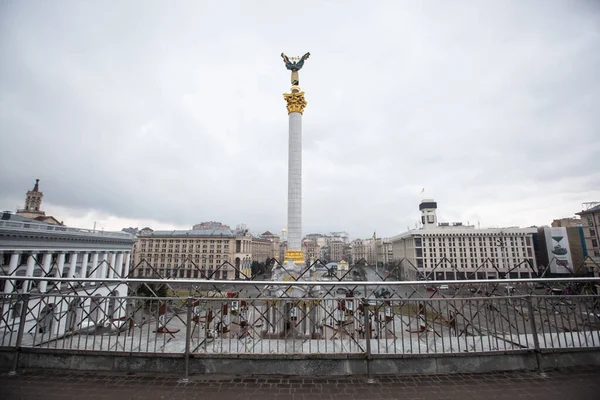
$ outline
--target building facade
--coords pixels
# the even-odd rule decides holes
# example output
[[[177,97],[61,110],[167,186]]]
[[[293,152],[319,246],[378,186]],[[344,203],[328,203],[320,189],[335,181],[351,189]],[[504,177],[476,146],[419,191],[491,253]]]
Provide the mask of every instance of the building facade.
[[[377,247],[377,257],[376,261],[378,264],[389,265],[393,260],[393,253],[392,244],[390,240],[386,238],[380,238],[376,239]]]
[[[0,289],[4,295],[0,315],[0,331],[19,329],[20,315],[23,311],[22,297],[16,294],[25,293],[29,294],[25,308],[28,316],[24,328],[28,339],[35,343],[41,343],[50,337],[59,338],[68,333],[110,325],[120,330],[126,310],[125,301],[118,299],[128,295],[128,285],[106,281],[113,278],[125,278],[130,276],[130,258],[134,237],[124,232],[101,232],[46,223],[3,212],[0,221],[0,274],[10,277],[0,281]],[[84,278],[96,279],[96,282],[60,282],[51,280],[31,280],[30,277],[65,278],[79,279]]]
[[[438,223],[436,212],[437,204],[432,200],[423,200],[420,206],[422,214],[423,228],[406,232],[390,239],[394,261],[404,263],[405,279],[415,279],[419,277],[438,280],[455,279],[489,279],[498,278],[508,273],[511,278],[522,278],[531,277],[537,270],[534,248],[533,235],[537,233],[537,228],[498,228],[476,229],[472,226],[466,226],[460,223]]]
[[[374,243],[372,239],[357,239],[350,242],[351,250],[351,258],[353,263],[356,263],[364,259],[367,264],[372,265],[374,264],[375,256],[375,252]]]
[[[305,238],[302,242],[302,249],[305,260],[305,262],[313,262],[320,257],[320,247],[318,243],[317,239],[313,239]]]
[[[570,226],[548,227],[539,227],[536,239],[536,261],[541,274],[545,276],[561,276],[582,275],[588,275],[589,271],[586,270],[585,261],[587,257],[587,252],[584,239],[584,231],[582,226]]]
[[[249,278],[251,274],[252,250],[252,236],[246,232],[234,232],[230,230],[195,230],[156,231],[139,237],[135,247],[134,264],[140,268],[135,272],[135,277],[144,277],[155,276],[167,278],[186,278],[219,279],[229,280]]]
[[[552,227],[577,227],[582,226],[582,222],[580,218],[559,218],[561,219],[556,219],[552,221],[551,226]]]
[[[335,238],[329,241],[330,260],[333,262],[338,262],[345,259],[346,255],[346,243],[342,240]]]
[[[576,214],[581,217],[581,222],[583,230],[584,239],[588,254],[594,263],[600,263],[600,203],[588,203],[589,207]]]
[[[251,254],[251,258],[252,262],[266,263],[265,262],[273,257],[273,243],[268,239],[261,237],[252,236]]]
[[[17,277],[38,276],[50,276],[76,278],[94,278],[98,279],[120,277],[125,277],[129,274],[131,250],[135,239],[132,235],[122,232],[102,232],[40,222],[4,212],[0,220],[0,270],[3,274]],[[17,287],[10,281],[4,282],[3,293],[10,293],[14,290],[26,290],[22,279]],[[39,291],[44,293],[46,284],[41,281]]]
[[[283,260],[283,255],[280,255],[280,251],[281,241],[280,237],[274,234],[269,231],[264,231],[260,236],[260,238],[268,240],[271,244],[271,252],[269,258],[274,258],[279,261]],[[285,254],[285,249],[282,253]]]

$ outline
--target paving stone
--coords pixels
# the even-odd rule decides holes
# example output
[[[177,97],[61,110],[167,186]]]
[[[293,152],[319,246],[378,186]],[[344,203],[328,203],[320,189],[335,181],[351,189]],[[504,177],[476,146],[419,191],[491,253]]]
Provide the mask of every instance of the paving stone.
[[[581,367],[548,372],[545,378],[532,371],[446,375],[382,376],[377,378],[376,383],[368,385],[364,376],[332,378],[282,377],[239,377],[191,376],[189,382],[181,382],[180,377],[173,375],[129,374],[105,372],[57,372],[49,370],[25,370],[14,376],[0,373],[0,384],[3,399],[80,399],[84,393],[86,399],[98,400],[113,399],[171,399],[266,400],[345,399],[394,399],[398,398],[415,400],[444,399],[542,399],[546,400],[561,399],[597,399],[600,392],[600,370],[594,367]]]

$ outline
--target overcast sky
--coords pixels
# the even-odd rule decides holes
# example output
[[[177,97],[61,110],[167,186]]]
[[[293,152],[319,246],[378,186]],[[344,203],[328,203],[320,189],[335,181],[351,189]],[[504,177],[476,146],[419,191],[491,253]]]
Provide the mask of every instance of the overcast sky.
[[[185,228],[202,221],[217,220],[232,226],[243,222],[253,231],[279,232],[286,224],[288,116],[282,94],[290,88],[290,75],[279,56],[282,51],[291,56],[312,52],[299,77],[308,102],[303,118],[303,233],[347,230],[352,237],[391,236],[415,226],[422,189],[438,202],[439,221],[462,221],[483,226],[543,225],[581,210],[581,202],[600,200],[600,5],[598,1],[331,1],[189,1],[95,1],[15,1],[0,2],[0,206],[4,211],[23,206],[25,195],[38,177],[44,194],[43,210],[70,226],[119,230],[124,227]]]

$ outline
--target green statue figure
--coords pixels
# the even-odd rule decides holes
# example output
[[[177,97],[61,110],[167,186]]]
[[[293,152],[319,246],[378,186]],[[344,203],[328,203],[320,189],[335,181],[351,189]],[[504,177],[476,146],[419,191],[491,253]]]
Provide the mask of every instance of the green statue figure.
[[[304,66],[304,61],[308,59],[310,55],[310,52],[308,52],[302,56],[299,61],[295,62],[290,61],[288,57],[283,53],[281,53],[281,57],[283,58],[286,68],[292,72],[291,82],[293,86],[298,86],[299,84],[298,71]]]

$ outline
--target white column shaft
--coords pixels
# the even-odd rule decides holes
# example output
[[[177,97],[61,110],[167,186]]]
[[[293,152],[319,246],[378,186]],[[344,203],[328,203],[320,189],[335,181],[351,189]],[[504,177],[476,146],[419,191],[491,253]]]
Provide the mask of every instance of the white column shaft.
[[[105,252],[103,252],[101,258],[101,262],[100,260],[101,265],[99,269],[99,274],[97,274],[97,278],[101,279],[105,279],[107,275],[107,266],[109,254]]]
[[[116,258],[116,262],[115,269],[117,277],[122,277],[123,275],[123,252],[118,252]]]
[[[302,180],[302,114],[295,112],[289,113],[289,149],[288,174],[288,250],[301,250],[301,241],[302,237],[301,228]]]
[[[34,273],[36,261],[37,259],[37,253],[31,253],[27,261],[26,272],[26,276],[28,277],[32,277]],[[24,288],[24,292],[29,292],[31,285],[31,281],[26,281]]]
[[[65,260],[65,254],[66,253],[62,252],[58,254],[57,261],[57,270],[56,277],[62,277],[63,272],[64,268]]]
[[[128,277],[129,273],[131,257],[131,253],[130,252],[126,252],[125,255],[125,264],[124,268],[123,277]]]
[[[96,252],[95,251],[92,255],[92,260],[90,268],[90,277],[92,278],[98,276],[99,271],[98,273],[99,254]]]
[[[18,252],[14,252],[11,256],[9,264],[9,268],[8,273],[10,275],[16,274],[15,273],[18,267],[20,258],[20,253]],[[4,293],[8,294],[13,292],[14,286],[14,280],[8,280],[5,282]]]
[[[44,254],[44,256],[42,264],[42,276],[46,276],[49,272],[52,258],[52,252],[48,252]],[[41,293],[45,293],[47,289],[47,286],[48,282],[46,281],[40,281],[38,286],[39,290]]]
[[[83,253],[82,256],[82,260],[80,272],[80,277],[82,278],[86,278],[87,276],[87,270],[88,266],[89,254],[87,253]]]
[[[71,256],[68,274],[68,277],[71,278],[75,277],[77,261],[78,259],[78,253],[76,252],[72,252],[70,258]]]
[[[117,267],[116,264],[116,253],[112,252],[111,254],[110,252],[109,265],[107,266],[108,270],[108,278],[114,278],[114,274]]]

